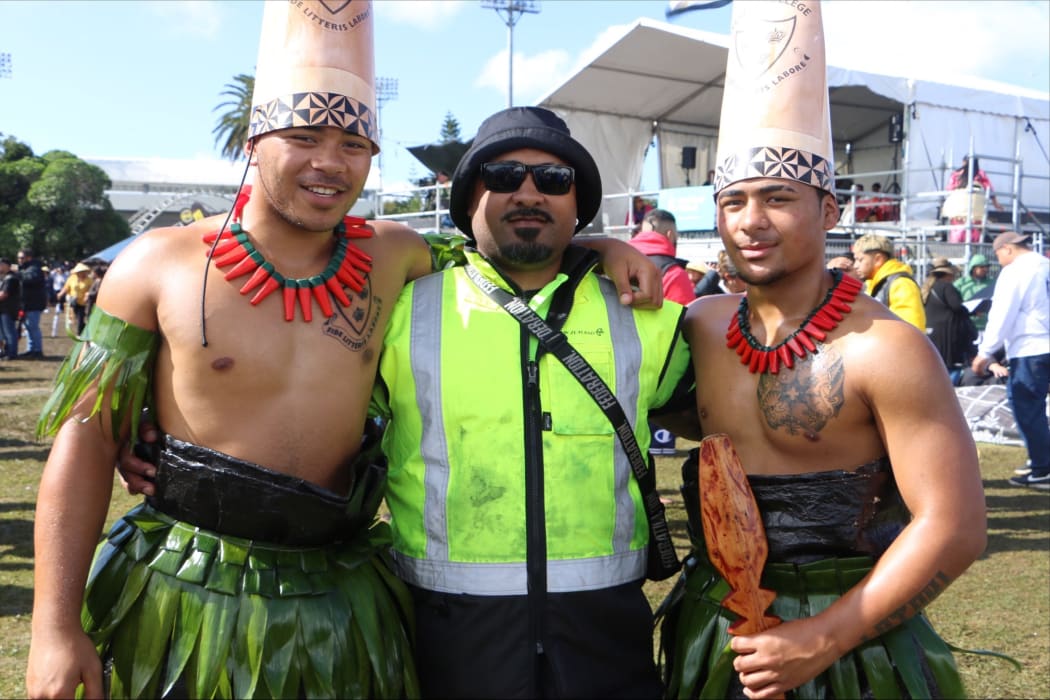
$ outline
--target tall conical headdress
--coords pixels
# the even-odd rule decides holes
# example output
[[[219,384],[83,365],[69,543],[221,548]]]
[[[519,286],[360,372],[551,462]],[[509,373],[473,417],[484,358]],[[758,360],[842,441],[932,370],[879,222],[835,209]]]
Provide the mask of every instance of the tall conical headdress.
[[[272,0],[265,4],[253,96],[249,139],[279,129],[300,126],[334,126],[369,139],[375,152],[379,151],[374,81],[373,14],[370,0]]]
[[[720,123],[714,183],[716,192],[737,181],[762,177],[785,178],[830,191],[835,185],[823,28],[819,0],[795,3],[749,0],[734,3],[730,45]]]

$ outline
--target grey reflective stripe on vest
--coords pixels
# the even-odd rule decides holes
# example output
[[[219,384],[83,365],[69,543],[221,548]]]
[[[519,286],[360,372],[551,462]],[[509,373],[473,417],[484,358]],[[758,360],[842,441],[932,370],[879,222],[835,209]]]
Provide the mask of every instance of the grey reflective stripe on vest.
[[[410,360],[422,425],[420,450],[424,465],[424,523],[426,530],[426,560],[394,552],[397,573],[406,582],[430,590],[481,595],[525,595],[527,591],[526,562],[500,563],[450,562],[447,529],[446,497],[450,470],[442,403],[440,336],[442,308],[442,286],[448,275],[434,274],[416,280],[413,288]],[[616,513],[611,555],[580,559],[547,561],[548,591],[559,592],[600,589],[639,580],[645,576],[646,549],[631,551],[630,545],[635,523],[635,508],[627,486],[633,477],[628,460],[618,440],[610,434],[615,443],[614,462]],[[621,306],[614,285],[602,283],[601,289],[608,312],[611,341],[614,345],[616,393],[631,424],[635,425],[642,350],[632,311]]]
[[[416,399],[422,423],[422,432],[420,448],[423,462],[426,466],[424,486],[425,491],[424,518],[427,535],[427,558],[441,561],[448,560],[446,499],[449,477],[449,463],[442,403],[440,336],[442,313],[442,285],[445,275],[435,274],[416,279],[413,293],[410,335],[410,354],[412,371],[416,387]],[[426,319],[425,323],[417,323],[415,319]]]
[[[615,393],[631,426],[637,426],[637,407],[639,392],[639,376],[641,368],[642,350],[633,311],[620,303],[615,287],[610,283],[602,281],[600,286],[607,310],[611,344],[614,349],[615,365]],[[618,553],[628,551],[635,526],[635,507],[628,488],[633,476],[629,460],[620,441],[613,437],[614,443],[614,491],[616,499],[616,522],[613,541],[613,550]]]
[[[482,595],[527,595],[526,562],[500,563],[469,563],[423,560],[393,551],[395,573],[405,582],[429,590],[448,593]],[[567,560],[552,560],[547,562],[548,592],[557,593],[602,589],[641,580],[644,576],[646,561],[646,549],[601,557]]]

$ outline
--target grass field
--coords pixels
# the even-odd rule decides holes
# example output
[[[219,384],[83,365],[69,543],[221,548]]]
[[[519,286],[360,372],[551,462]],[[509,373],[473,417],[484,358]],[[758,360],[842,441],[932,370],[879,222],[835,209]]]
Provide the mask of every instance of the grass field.
[[[1020,672],[1000,660],[963,655],[957,657],[972,698],[1050,698],[1050,494],[1007,486],[1005,481],[1025,458],[1021,448],[979,444],[989,518],[989,544],[986,553],[930,607],[928,612],[935,626],[947,640],[963,648],[981,648],[1007,652],[1024,664]],[[45,339],[46,361],[0,363],[0,636],[0,698],[24,697],[24,669],[29,645],[33,559],[32,529],[38,480],[47,455],[48,444],[34,441],[32,429],[59,361],[70,345],[67,338]],[[685,551],[684,514],[677,488],[681,457],[658,457],[660,491],[670,502],[668,516],[678,544]],[[110,514],[111,520],[128,509],[135,501],[116,488]],[[647,584],[648,595],[655,606],[670,588],[674,580]],[[679,449],[690,446],[679,441]]]

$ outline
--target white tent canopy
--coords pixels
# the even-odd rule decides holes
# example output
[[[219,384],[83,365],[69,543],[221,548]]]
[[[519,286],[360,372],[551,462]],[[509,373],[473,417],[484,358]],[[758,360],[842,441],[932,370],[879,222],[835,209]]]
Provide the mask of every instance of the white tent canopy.
[[[684,186],[687,174],[680,165],[683,146],[696,147],[695,168],[688,173],[691,184],[699,184],[713,168],[729,37],[640,18],[595,58],[538,102],[565,118],[575,136],[593,153],[601,171],[605,195],[639,190],[646,150],[654,134],[659,138],[661,187]],[[838,177],[854,173],[905,169],[901,189],[904,196],[944,189],[946,168],[950,171],[972,147],[975,154],[1022,160],[1025,175],[1050,176],[1046,150],[1050,144],[1050,94],[977,79],[951,83],[869,73],[828,65],[828,78]],[[1045,180],[1027,180],[1019,196],[1030,209],[1050,208],[1050,188]],[[998,191],[1012,191],[1011,164],[986,158],[981,163]],[[620,223],[626,212],[626,199],[606,201],[605,216],[610,223]],[[896,113],[903,117],[904,140],[898,144],[889,142],[890,118]],[[911,218],[935,218],[935,203],[909,213]]]

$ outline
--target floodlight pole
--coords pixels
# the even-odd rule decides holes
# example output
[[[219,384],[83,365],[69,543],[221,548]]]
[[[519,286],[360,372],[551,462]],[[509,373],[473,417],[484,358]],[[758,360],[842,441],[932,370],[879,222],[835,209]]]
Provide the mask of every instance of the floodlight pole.
[[[11,77],[12,71],[12,67],[11,54],[6,52],[0,52],[0,78],[7,78]]]
[[[379,177],[379,188],[382,192],[383,165],[382,164],[383,154],[381,138],[382,136],[382,125],[381,114],[384,103],[390,100],[398,98],[398,80],[394,78],[377,77],[375,83],[376,98],[377,104],[376,127],[376,138],[381,150],[378,155]]]
[[[486,9],[494,9],[508,27],[508,93],[507,104],[508,108],[513,106],[513,65],[514,45],[513,40],[514,26],[524,13],[538,14],[540,9],[538,0],[482,0],[482,7]]]

